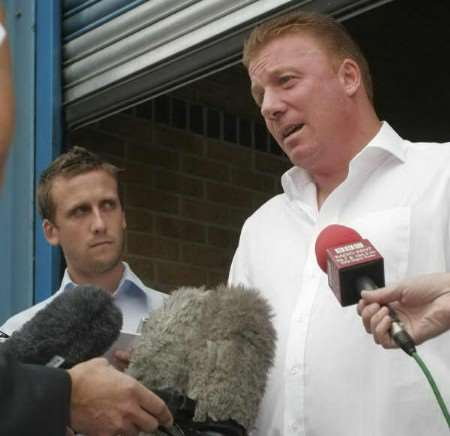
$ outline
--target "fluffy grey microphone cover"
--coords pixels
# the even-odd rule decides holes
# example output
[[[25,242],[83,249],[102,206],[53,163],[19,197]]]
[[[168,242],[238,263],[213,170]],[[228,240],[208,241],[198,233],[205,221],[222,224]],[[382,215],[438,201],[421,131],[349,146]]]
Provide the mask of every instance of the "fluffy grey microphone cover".
[[[128,372],[150,389],[174,388],[197,402],[194,421],[203,421],[208,418],[218,421],[233,419],[248,430],[254,425],[260,402],[264,393],[268,372],[273,363],[275,350],[276,334],[271,320],[272,310],[268,303],[256,290],[220,285],[216,289],[194,288],[181,288],[175,291],[162,308],[152,312],[144,325],[142,334],[132,354]]]

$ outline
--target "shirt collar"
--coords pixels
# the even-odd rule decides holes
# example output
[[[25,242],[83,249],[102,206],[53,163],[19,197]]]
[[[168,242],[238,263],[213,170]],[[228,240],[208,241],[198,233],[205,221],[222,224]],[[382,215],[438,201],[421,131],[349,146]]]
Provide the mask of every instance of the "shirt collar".
[[[141,280],[137,277],[126,262],[122,262],[124,267],[124,271],[118,286],[112,295],[115,297],[120,294],[127,291],[131,288],[136,289],[144,293],[145,286]],[[70,277],[67,268],[66,268],[58,293],[76,287],[77,285]]]
[[[354,157],[350,163],[350,169],[359,161],[374,158],[374,153],[384,155],[389,154],[402,163],[405,162],[407,155],[407,147],[402,139],[386,121],[383,121],[379,130],[372,140]],[[281,180],[282,187],[288,198],[292,200],[300,197],[305,198],[305,196],[309,197],[315,195],[315,190],[313,180],[307,171],[300,167],[294,166],[283,174]],[[377,153],[378,149],[382,153]]]
[[[386,121],[383,121],[380,128],[378,132],[375,136],[358,154],[352,160],[352,161],[356,159],[359,155],[362,155],[372,148],[377,148],[383,150],[398,159],[399,161],[404,162],[406,161],[407,153],[407,147],[404,141]]]

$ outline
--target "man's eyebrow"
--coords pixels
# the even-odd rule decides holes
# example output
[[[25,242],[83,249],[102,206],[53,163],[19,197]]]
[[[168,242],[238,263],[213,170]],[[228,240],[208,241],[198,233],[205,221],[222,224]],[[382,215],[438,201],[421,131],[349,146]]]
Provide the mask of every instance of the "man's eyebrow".
[[[66,210],[66,214],[69,215],[75,212],[77,209],[85,207],[89,207],[89,203],[82,201],[83,202],[79,202],[72,205]]]

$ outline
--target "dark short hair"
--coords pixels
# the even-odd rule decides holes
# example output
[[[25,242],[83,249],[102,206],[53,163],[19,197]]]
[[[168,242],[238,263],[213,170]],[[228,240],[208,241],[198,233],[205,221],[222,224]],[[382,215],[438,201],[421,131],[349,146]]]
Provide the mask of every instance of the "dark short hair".
[[[98,155],[82,147],[76,146],[58,157],[51,163],[47,169],[42,172],[37,189],[37,199],[39,212],[42,218],[54,221],[56,208],[51,195],[51,192],[55,179],[59,177],[70,178],[89,172],[97,170],[105,171],[109,174],[116,180],[117,184],[119,198],[122,206],[121,190],[120,185],[119,174],[122,170],[114,165],[104,160]]]
[[[244,44],[243,57],[243,62],[247,69],[250,63],[263,47],[273,40],[280,36],[299,33],[305,33],[315,38],[318,42],[322,44],[334,61],[335,66],[346,58],[350,58],[357,63],[360,69],[364,86],[369,99],[373,102],[373,87],[371,75],[367,60],[357,43],[351,37],[345,27],[330,16],[309,12],[296,12],[274,18],[257,26],[251,33]]]

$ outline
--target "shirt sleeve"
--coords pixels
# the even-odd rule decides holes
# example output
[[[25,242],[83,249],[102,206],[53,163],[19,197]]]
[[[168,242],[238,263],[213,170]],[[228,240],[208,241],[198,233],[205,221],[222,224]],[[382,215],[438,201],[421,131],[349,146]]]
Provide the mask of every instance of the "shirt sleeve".
[[[249,278],[249,272],[248,257],[246,254],[247,249],[246,240],[246,222],[242,229],[240,237],[239,244],[235,252],[231,265],[229,273],[228,281],[228,285],[231,286],[236,285],[234,286],[240,285],[246,287],[250,287],[252,286],[251,282]]]

